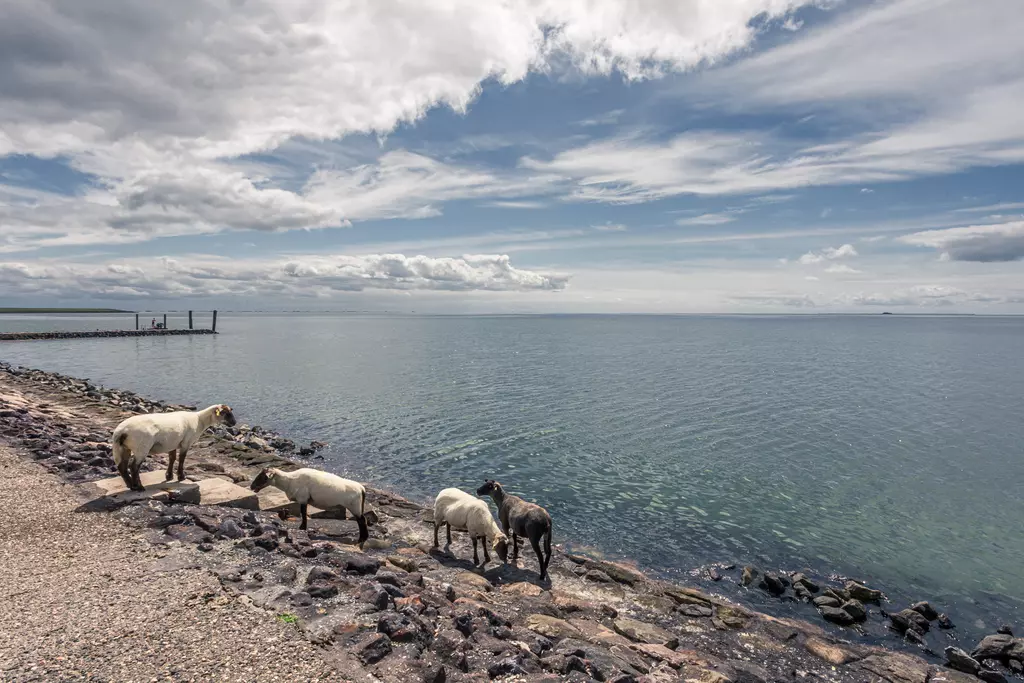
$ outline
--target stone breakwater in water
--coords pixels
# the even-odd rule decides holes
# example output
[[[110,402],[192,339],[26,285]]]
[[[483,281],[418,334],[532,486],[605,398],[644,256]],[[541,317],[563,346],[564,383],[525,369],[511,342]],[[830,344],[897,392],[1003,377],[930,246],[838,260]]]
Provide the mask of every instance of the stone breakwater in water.
[[[278,515],[292,510],[285,500],[245,500],[250,509],[201,504],[155,485],[145,494],[97,495],[97,482],[113,475],[108,440],[111,428],[128,414],[194,408],[147,400],[129,392],[105,389],[83,380],[0,364],[0,438],[81,489],[86,508],[108,510],[158,546],[178,549],[219,577],[224,596],[276,613],[320,647],[344,680],[427,681],[514,680],[758,682],[812,680],[908,683],[1002,681],[1023,671],[1024,641],[1008,630],[985,638],[970,653],[957,647],[951,622],[925,602],[887,612],[882,594],[857,582],[838,582],[815,576],[729,567],[714,569],[702,589],[660,581],[624,564],[554,551],[550,582],[539,583],[528,550],[516,566],[491,563],[484,572],[471,566],[471,545],[458,533],[449,551],[433,549],[431,510],[387,491],[368,489],[370,539],[362,549],[355,546],[356,524],[324,512],[314,515],[308,533]],[[314,458],[322,443],[302,447],[268,430],[242,425],[209,433],[190,454],[189,480],[221,480],[246,487],[261,466],[295,467],[295,458]],[[811,623],[759,614],[719,594],[729,591],[762,590],[781,599],[807,602],[808,617],[818,613],[832,623]],[[901,652],[865,644],[859,632],[883,627]],[[163,465],[154,457],[147,462],[158,471]]]
[[[45,340],[53,340],[87,338],[104,338],[127,337],[160,336],[208,335],[217,333],[209,329],[170,329],[168,330],[106,330],[67,332],[26,332],[0,333],[0,341]]]

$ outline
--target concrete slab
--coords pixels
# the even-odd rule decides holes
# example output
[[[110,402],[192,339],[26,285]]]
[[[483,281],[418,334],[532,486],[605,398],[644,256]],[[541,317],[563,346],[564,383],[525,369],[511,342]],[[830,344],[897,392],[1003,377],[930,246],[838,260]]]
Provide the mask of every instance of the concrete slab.
[[[228,507],[255,510],[260,509],[258,496],[255,492],[219,478],[211,478],[198,481],[194,488],[186,488],[172,493],[171,498],[175,502]]]
[[[146,488],[149,495],[162,490],[173,490],[195,486],[195,483],[187,480],[183,482],[171,481],[165,481],[165,473],[161,470],[140,473],[140,480]],[[91,482],[101,496],[112,496],[129,492],[120,476]],[[142,492],[138,492],[139,496],[146,497]]]

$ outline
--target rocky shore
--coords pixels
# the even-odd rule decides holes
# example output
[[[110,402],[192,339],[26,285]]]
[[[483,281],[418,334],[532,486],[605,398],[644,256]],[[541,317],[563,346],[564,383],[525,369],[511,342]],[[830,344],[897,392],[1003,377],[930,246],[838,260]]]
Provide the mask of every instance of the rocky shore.
[[[1024,642],[1007,627],[971,647],[958,648],[953,621],[927,602],[892,606],[879,591],[856,581],[751,567],[722,566],[709,571],[700,586],[685,586],[656,579],[628,565],[554,550],[549,581],[538,582],[533,555],[526,549],[516,567],[493,562],[483,570],[473,567],[471,544],[458,532],[450,549],[432,547],[431,509],[384,490],[368,489],[370,541],[357,548],[355,523],[322,511],[313,516],[308,532],[299,531],[287,502],[271,496],[226,496],[213,505],[205,503],[203,482],[245,488],[262,466],[294,467],[316,459],[323,443],[300,446],[273,432],[243,425],[209,432],[190,454],[187,469],[191,484],[153,485],[142,495],[105,488],[114,474],[108,441],[111,428],[129,414],[187,408],[96,386],[89,381],[0,364],[0,441],[72,485],[82,504],[74,514],[94,513],[116,519],[146,544],[216,578],[219,594],[207,597],[257,609],[274,625],[287,624],[319,654],[339,679],[355,681],[470,681],[485,680],[758,683],[773,681],[889,681],[893,683],[1008,681],[1024,672]],[[771,617],[738,604],[746,590],[805,605],[809,621]],[[12,680],[57,680],[31,677],[27,671],[14,671]],[[158,472],[164,464],[157,458],[146,464]],[[891,648],[873,644],[887,638]]]
[[[212,329],[162,329],[156,330],[146,329],[144,330],[105,330],[66,332],[14,332],[0,333],[0,341],[49,340],[88,338],[105,338],[128,337],[161,336],[202,335],[217,334]]]

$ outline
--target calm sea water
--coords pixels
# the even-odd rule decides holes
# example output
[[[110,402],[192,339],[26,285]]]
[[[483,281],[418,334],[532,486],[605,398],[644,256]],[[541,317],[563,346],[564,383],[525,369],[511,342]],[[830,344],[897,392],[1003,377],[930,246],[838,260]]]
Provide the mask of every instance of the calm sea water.
[[[423,499],[452,484],[472,489],[489,477],[546,506],[555,518],[556,541],[586,545],[671,574],[716,561],[835,571],[872,581],[898,599],[929,598],[977,631],[1024,612],[1024,318],[967,317],[833,316],[768,317],[223,315],[219,337],[0,343],[0,359],[61,372],[164,399],[199,404],[229,402],[243,421],[271,427],[296,438],[328,440],[327,468]],[[0,329],[134,327],[133,317],[0,318]]]

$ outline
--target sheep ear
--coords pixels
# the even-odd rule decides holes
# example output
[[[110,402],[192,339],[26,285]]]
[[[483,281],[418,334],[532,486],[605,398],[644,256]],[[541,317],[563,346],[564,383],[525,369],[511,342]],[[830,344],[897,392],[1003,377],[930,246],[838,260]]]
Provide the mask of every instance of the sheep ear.
[[[214,413],[216,417],[220,417],[223,411],[223,406],[219,406],[215,409],[215,413]]]

